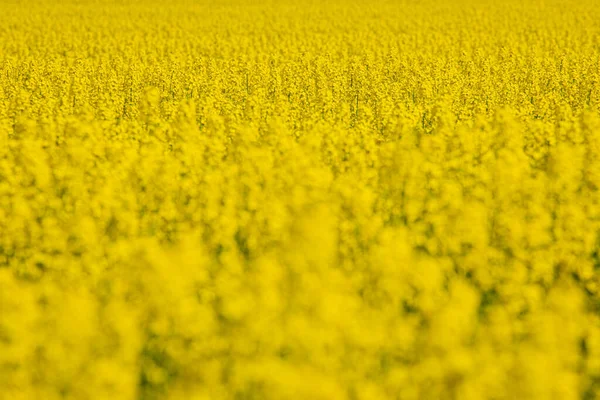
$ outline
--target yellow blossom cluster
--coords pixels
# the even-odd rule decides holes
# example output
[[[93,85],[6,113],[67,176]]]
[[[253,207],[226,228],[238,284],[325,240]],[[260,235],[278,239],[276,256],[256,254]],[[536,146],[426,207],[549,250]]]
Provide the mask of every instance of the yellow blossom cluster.
[[[237,400],[600,399],[600,8],[596,0],[268,0],[257,2],[249,0],[11,0],[0,3],[0,400],[121,400],[228,399]]]

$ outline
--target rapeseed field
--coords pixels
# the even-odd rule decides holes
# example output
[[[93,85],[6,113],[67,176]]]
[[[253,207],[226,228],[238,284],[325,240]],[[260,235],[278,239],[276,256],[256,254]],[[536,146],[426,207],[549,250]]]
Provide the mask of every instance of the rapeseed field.
[[[0,400],[112,399],[358,400],[413,399],[600,399],[600,4],[595,0],[268,0],[257,2],[249,0],[9,0],[0,3]]]

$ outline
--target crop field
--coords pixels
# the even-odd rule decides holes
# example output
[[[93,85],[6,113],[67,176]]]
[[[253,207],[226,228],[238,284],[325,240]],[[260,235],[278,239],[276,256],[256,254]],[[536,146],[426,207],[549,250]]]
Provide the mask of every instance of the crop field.
[[[112,0],[8,0],[0,2],[0,400],[198,400],[203,399],[262,400],[457,400],[600,399],[600,3],[596,0],[265,0]]]

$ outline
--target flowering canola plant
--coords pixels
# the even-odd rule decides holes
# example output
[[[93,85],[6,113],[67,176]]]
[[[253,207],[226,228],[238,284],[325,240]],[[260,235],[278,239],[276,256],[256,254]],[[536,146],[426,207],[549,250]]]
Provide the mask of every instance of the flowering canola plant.
[[[595,0],[352,0],[206,1],[17,0],[0,3],[0,400],[61,399],[352,399],[600,399],[600,8]]]

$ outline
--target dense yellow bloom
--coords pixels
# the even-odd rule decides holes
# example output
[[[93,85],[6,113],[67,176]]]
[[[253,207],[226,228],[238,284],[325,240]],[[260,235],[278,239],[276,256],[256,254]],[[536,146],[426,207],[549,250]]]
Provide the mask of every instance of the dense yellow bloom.
[[[0,3],[0,399],[324,399],[600,399],[600,10],[596,0],[403,0],[267,1],[231,0],[205,1],[24,0]]]

